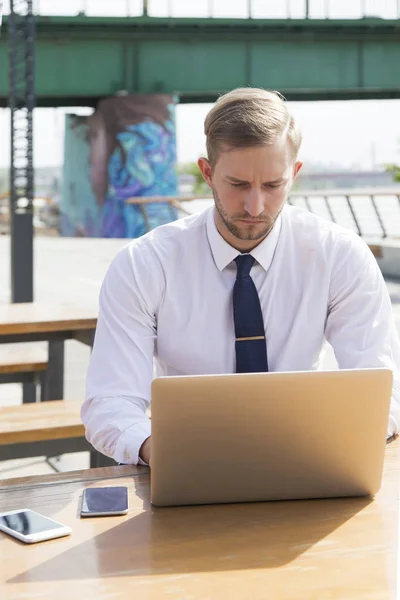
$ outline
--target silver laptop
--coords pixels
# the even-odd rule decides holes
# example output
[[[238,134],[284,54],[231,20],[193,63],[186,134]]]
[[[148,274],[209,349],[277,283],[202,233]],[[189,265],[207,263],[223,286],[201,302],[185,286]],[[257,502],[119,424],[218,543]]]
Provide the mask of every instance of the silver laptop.
[[[161,377],[152,381],[152,414],[151,502],[157,506],[205,504],[371,495],[375,494],[381,485],[392,384],[392,372],[388,368],[351,370]]]

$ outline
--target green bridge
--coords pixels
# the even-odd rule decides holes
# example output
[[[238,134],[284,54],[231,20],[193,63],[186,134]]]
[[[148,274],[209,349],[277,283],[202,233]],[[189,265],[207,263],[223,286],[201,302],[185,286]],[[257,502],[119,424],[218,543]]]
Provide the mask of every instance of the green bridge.
[[[177,95],[180,102],[212,102],[220,93],[238,86],[260,86],[279,90],[290,100],[356,99],[367,98],[400,98],[400,21],[371,18],[352,20],[286,20],[127,17],[123,18],[82,16],[71,17],[37,16],[36,76],[37,106],[95,105],[99,98],[120,93],[167,93]],[[0,106],[7,106],[8,82],[8,18],[5,16],[0,41]]]

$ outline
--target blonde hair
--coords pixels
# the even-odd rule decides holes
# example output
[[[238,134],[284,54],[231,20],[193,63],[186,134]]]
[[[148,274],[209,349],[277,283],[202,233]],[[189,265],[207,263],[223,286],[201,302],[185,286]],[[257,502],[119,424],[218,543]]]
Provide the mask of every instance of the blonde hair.
[[[292,146],[294,161],[297,157],[302,139],[301,132],[294,118],[288,110],[285,98],[279,92],[255,88],[237,88],[219,98],[206,117],[205,122],[206,147],[209,161],[214,165],[223,146],[228,150],[272,144],[280,138],[286,136]]]

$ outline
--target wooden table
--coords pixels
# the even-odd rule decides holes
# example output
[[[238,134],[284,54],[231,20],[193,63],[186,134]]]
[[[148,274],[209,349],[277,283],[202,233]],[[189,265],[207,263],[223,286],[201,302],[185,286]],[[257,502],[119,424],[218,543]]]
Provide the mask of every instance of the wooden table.
[[[88,600],[124,599],[147,600],[329,600],[395,600],[398,575],[400,442],[387,446],[383,487],[375,499],[362,498],[171,508],[153,508],[149,503],[149,475],[146,467],[112,467],[73,473],[0,482],[0,509],[7,510],[25,506],[51,516],[72,527],[71,537],[27,546],[0,533],[0,597],[5,600],[27,600],[84,598]],[[79,506],[83,487],[128,485],[130,514],[122,517],[79,519]]]
[[[46,380],[45,398],[53,400],[58,399],[63,399],[64,393],[64,341],[68,339],[75,339],[92,346],[97,319],[97,310],[93,308],[86,308],[62,304],[43,304],[34,302],[0,305],[0,343],[48,341],[48,370]]]

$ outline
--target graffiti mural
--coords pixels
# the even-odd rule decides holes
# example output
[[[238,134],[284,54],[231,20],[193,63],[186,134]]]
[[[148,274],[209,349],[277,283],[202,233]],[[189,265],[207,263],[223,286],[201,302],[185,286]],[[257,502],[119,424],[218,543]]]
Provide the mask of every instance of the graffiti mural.
[[[164,95],[132,95],[102,99],[93,115],[85,118],[67,114],[66,122],[63,188],[61,207],[62,219],[62,235],[68,235],[129,238],[138,237],[150,229],[178,218],[177,211],[167,202],[157,202],[146,204],[127,204],[128,197],[138,199],[151,196],[177,196],[175,117],[175,106],[172,97]]]

